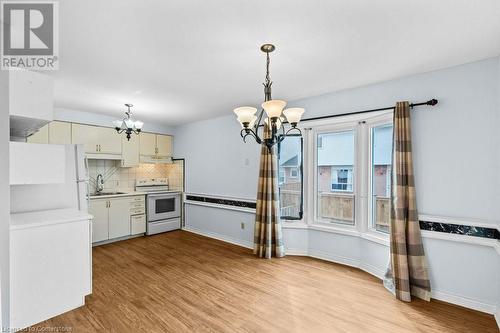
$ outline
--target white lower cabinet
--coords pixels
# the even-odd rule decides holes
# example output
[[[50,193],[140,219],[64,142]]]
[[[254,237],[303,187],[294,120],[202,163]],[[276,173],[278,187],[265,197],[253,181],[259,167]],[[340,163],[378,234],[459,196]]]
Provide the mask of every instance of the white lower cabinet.
[[[90,200],[89,213],[93,215],[92,238],[92,242],[98,242],[110,239],[109,238],[108,223],[108,200],[104,199],[97,200]]]
[[[145,200],[145,196],[129,196],[127,197],[119,197],[96,199],[90,200],[89,213],[94,216],[93,223],[92,242],[95,243],[143,233],[146,231]]]
[[[142,215],[137,215],[131,216],[131,235],[135,235],[147,232],[146,231],[146,217],[143,213]]]
[[[109,239],[117,238],[127,236],[131,234],[130,231],[130,198],[118,198],[117,199],[109,200]]]

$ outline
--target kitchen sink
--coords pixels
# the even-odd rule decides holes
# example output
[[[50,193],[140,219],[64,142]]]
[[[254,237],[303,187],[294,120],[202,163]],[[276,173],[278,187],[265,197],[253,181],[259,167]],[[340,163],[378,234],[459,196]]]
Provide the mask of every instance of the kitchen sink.
[[[98,196],[113,195],[126,194],[126,192],[97,192],[90,195],[93,196]]]

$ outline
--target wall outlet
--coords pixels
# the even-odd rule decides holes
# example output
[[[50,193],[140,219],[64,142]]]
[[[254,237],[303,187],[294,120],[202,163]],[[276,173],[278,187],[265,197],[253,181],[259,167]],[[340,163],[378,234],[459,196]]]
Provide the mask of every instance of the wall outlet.
[[[245,229],[245,223],[243,222],[241,222],[241,229]]]

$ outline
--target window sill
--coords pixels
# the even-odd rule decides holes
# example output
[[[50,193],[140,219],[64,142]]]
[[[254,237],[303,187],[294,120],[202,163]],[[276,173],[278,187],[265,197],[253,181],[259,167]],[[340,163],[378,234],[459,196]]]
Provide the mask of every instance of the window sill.
[[[314,230],[326,232],[334,233],[351,236],[356,237],[360,237],[361,233],[353,226],[348,226],[342,227],[330,225],[325,224],[316,222],[317,223],[311,224],[309,225],[309,229]]]

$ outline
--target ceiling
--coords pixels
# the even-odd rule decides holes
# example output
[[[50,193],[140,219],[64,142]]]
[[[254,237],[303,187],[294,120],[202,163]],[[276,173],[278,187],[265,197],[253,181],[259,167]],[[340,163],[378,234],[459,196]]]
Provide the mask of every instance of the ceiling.
[[[122,117],[125,103],[133,103],[135,115],[140,120],[173,125],[230,114],[233,108],[243,105],[259,105],[263,98],[262,84],[265,73],[265,55],[258,50],[261,44],[272,41],[277,49],[271,56],[271,78],[273,82],[273,98],[291,100],[391,79],[482,59],[500,54],[500,0],[469,1],[459,0],[345,0],[327,1],[305,0],[168,0],[66,0],[60,2],[60,70],[52,73],[56,79],[56,106]]]

